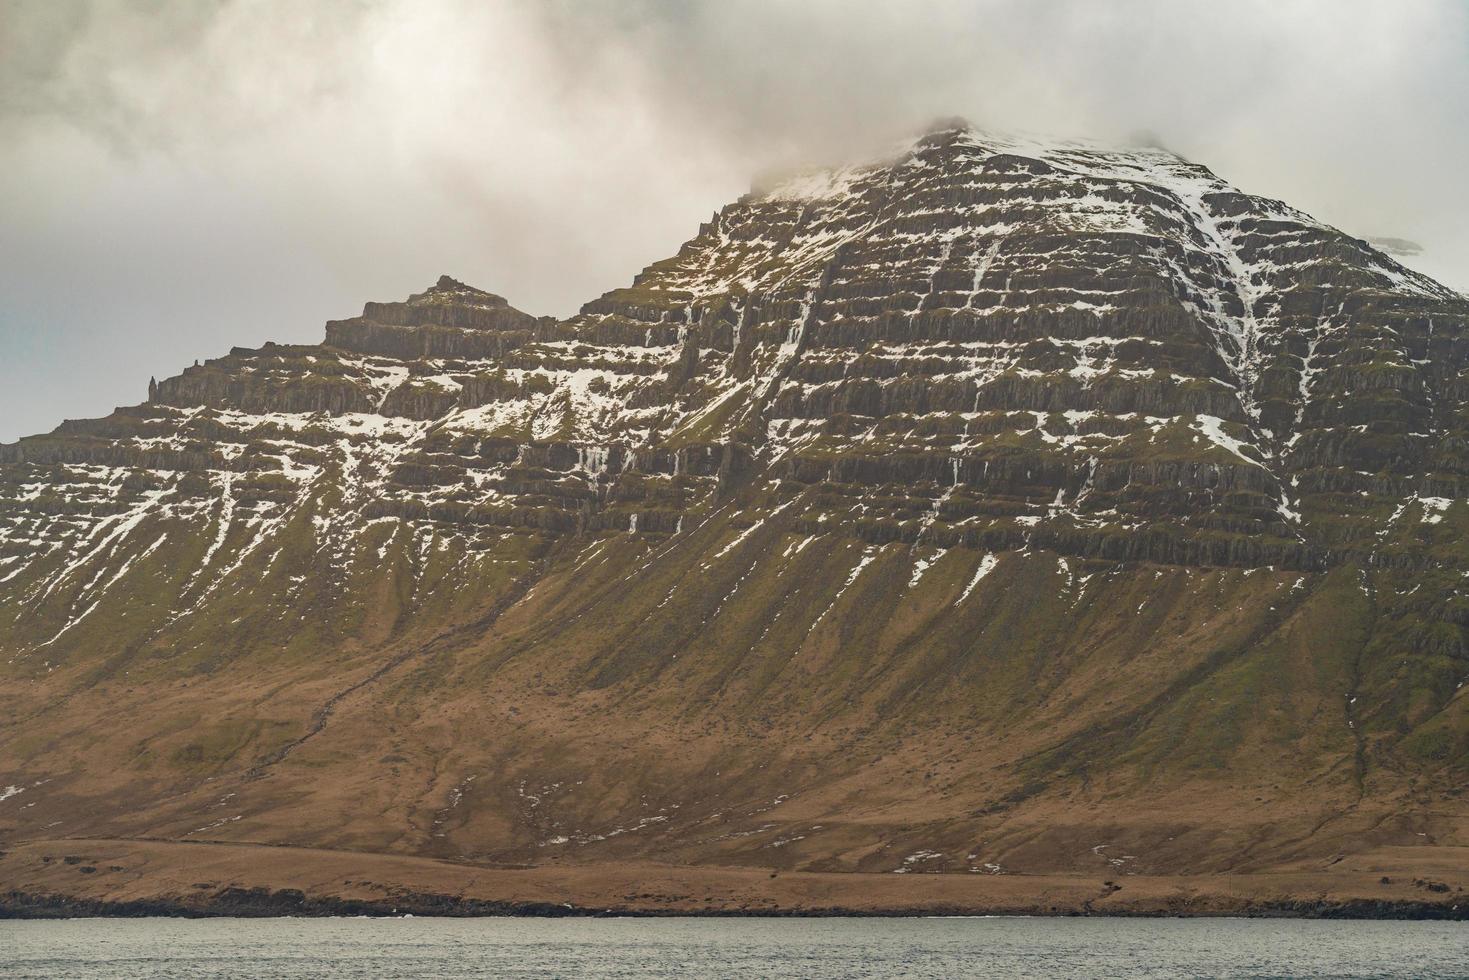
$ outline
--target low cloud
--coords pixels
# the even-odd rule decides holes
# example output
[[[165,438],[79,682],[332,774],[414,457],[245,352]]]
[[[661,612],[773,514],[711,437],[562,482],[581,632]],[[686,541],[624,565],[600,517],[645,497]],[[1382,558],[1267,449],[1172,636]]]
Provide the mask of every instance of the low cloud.
[[[140,400],[147,379],[245,343],[319,340],[323,319],[352,314],[365,299],[397,298],[447,273],[504,294],[529,312],[565,314],[673,250],[711,213],[767,170],[864,156],[935,117],[961,114],[984,126],[1117,138],[1145,130],[1249,191],[1283,198],[1357,235],[1406,237],[1424,246],[1412,263],[1459,288],[1469,288],[1469,183],[1461,176],[1469,139],[1469,12],[1459,0],[1297,0],[1061,2],[635,2],[355,0],[148,3],[13,1],[0,7],[0,336],[0,440]]]

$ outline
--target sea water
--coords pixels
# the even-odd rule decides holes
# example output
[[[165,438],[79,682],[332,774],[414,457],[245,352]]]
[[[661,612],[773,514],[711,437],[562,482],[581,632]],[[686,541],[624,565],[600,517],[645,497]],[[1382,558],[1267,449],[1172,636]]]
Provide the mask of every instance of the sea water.
[[[202,919],[0,921],[0,976],[54,978],[357,977],[599,977],[626,978],[785,977],[822,978],[883,977],[1469,977],[1469,923],[1242,919],[967,918],[793,919],[758,918]]]

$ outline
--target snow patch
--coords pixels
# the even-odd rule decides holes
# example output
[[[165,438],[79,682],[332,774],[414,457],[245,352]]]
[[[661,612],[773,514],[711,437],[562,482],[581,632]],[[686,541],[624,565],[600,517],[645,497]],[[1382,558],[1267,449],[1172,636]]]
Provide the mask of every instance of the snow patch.
[[[997,556],[990,552],[981,560],[972,578],[955,604],[961,603],[967,599],[981,580],[993,570],[997,563]]]

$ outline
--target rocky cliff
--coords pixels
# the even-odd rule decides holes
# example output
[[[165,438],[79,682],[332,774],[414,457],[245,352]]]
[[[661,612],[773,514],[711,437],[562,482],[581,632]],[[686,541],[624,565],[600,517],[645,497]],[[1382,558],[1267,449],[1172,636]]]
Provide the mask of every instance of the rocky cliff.
[[[1285,204],[1248,195],[1171,152],[990,136],[958,123],[939,127],[882,162],[777,180],[719,211],[681,250],[565,320],[535,317],[446,276],[423,293],[327,324],[325,344],[237,349],[152,386],[147,403],[0,447],[0,842],[10,838],[96,837],[285,844],[518,865],[633,860],[815,871],[1166,874],[1328,867],[1347,856],[1393,868],[1469,845],[1462,788],[1469,765],[1469,546],[1469,300]]]

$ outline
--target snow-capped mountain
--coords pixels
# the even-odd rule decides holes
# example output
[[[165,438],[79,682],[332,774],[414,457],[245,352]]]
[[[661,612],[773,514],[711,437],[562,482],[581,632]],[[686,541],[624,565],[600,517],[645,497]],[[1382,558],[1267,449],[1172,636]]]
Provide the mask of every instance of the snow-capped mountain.
[[[1387,845],[1420,845],[1467,815],[1455,791],[1469,762],[1469,546],[1469,300],[1283,203],[1252,196],[1168,151],[994,136],[957,123],[932,130],[886,161],[781,179],[722,209],[682,249],[564,321],[535,317],[449,277],[402,303],[368,303],[360,317],[327,323],[324,344],[236,350],[151,385],[146,403],[0,448],[0,784],[0,834],[262,841],[500,861],[627,858],[820,870],[1173,872],[1268,867]]]

